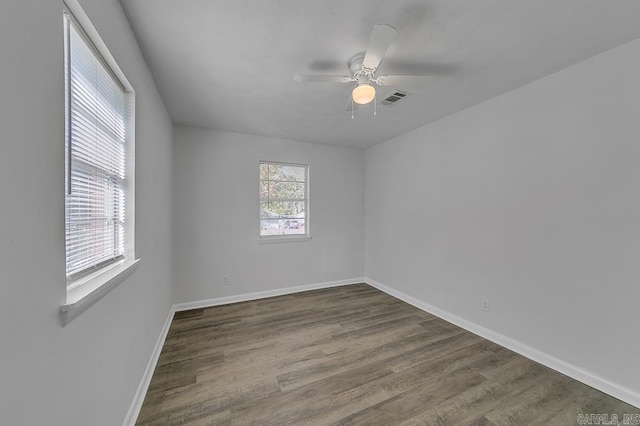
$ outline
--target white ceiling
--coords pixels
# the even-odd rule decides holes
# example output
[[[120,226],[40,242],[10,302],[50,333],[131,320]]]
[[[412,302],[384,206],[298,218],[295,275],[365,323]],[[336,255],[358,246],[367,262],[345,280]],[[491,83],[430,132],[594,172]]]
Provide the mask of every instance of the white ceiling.
[[[634,0],[198,0],[121,0],[172,118],[176,123],[295,140],[361,147],[372,146],[586,59],[611,48],[640,37],[640,1]],[[372,28],[375,23],[388,23],[399,30],[376,74],[433,73],[432,83],[393,107],[378,106],[377,116],[373,117],[371,105],[357,110],[353,121],[346,107],[351,84],[295,83],[292,77],[296,73],[348,75],[348,61],[355,54],[365,50]],[[379,89],[379,101],[392,90]]]

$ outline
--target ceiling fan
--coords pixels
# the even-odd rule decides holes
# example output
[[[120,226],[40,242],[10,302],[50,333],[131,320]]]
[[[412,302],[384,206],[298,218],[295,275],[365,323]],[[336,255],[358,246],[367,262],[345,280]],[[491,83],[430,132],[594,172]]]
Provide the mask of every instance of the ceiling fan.
[[[397,32],[394,27],[384,24],[374,25],[369,41],[366,52],[354,56],[349,62],[350,76],[296,74],[293,79],[298,82],[327,83],[346,83],[357,82],[351,93],[352,102],[362,105],[367,104],[374,100],[376,92],[374,85],[381,86],[393,86],[406,89],[419,88],[424,85],[429,77],[428,75],[384,75],[376,76],[376,72],[383,57],[395,37]]]

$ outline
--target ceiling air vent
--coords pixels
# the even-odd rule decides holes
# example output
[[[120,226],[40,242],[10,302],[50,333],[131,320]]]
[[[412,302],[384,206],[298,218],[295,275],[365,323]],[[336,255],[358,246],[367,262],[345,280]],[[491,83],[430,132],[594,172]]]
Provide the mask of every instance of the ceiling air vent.
[[[394,93],[390,95],[380,102],[383,105],[388,106],[392,106],[396,104],[410,95],[409,93],[399,91],[395,91]]]

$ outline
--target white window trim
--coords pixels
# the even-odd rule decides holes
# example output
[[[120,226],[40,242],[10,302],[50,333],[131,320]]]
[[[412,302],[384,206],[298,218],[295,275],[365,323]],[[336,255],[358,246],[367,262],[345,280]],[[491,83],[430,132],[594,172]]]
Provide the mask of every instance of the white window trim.
[[[310,170],[311,168],[309,164],[283,162],[279,161],[260,160],[258,165],[265,163],[283,165],[285,166],[306,167],[305,185],[305,234],[272,235],[264,236],[260,235],[261,227],[260,207],[258,207],[258,243],[279,243],[302,242],[311,241],[310,214]],[[260,177],[258,180],[258,185],[260,185]],[[260,197],[258,197],[258,205],[260,202]]]
[[[128,183],[125,198],[127,202],[126,218],[127,217],[125,234],[127,238],[125,245],[125,258],[102,268],[71,283],[65,280],[64,284],[66,291],[66,302],[60,308],[62,323],[66,325],[127,278],[136,270],[140,260],[135,257],[135,175],[134,171],[135,159],[135,91],[127,79],[102,39],[77,0],[64,0],[64,10],[70,14],[93,44],[93,46],[114,75],[131,95],[129,102],[132,112],[128,126],[132,131],[128,134],[126,157],[126,166]]]
[[[259,237],[258,241],[262,244],[279,243],[300,242],[311,241],[312,237],[308,235],[288,235],[290,236],[284,235],[280,236],[276,235],[277,236],[263,236]]]
[[[136,270],[140,259],[131,260],[123,259],[104,268],[79,280],[77,285],[71,290],[67,291],[67,296],[66,303],[60,307],[63,325],[68,323],[122,282]]]

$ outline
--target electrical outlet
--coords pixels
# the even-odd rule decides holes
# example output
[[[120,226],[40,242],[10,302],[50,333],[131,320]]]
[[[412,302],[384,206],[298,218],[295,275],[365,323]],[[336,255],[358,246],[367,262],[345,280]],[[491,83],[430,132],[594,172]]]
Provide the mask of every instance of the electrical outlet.
[[[491,308],[490,301],[489,299],[486,299],[482,300],[482,310],[486,312],[490,312]]]
[[[225,286],[228,286],[229,284],[229,278],[228,276],[224,276],[222,280],[222,284]]]

